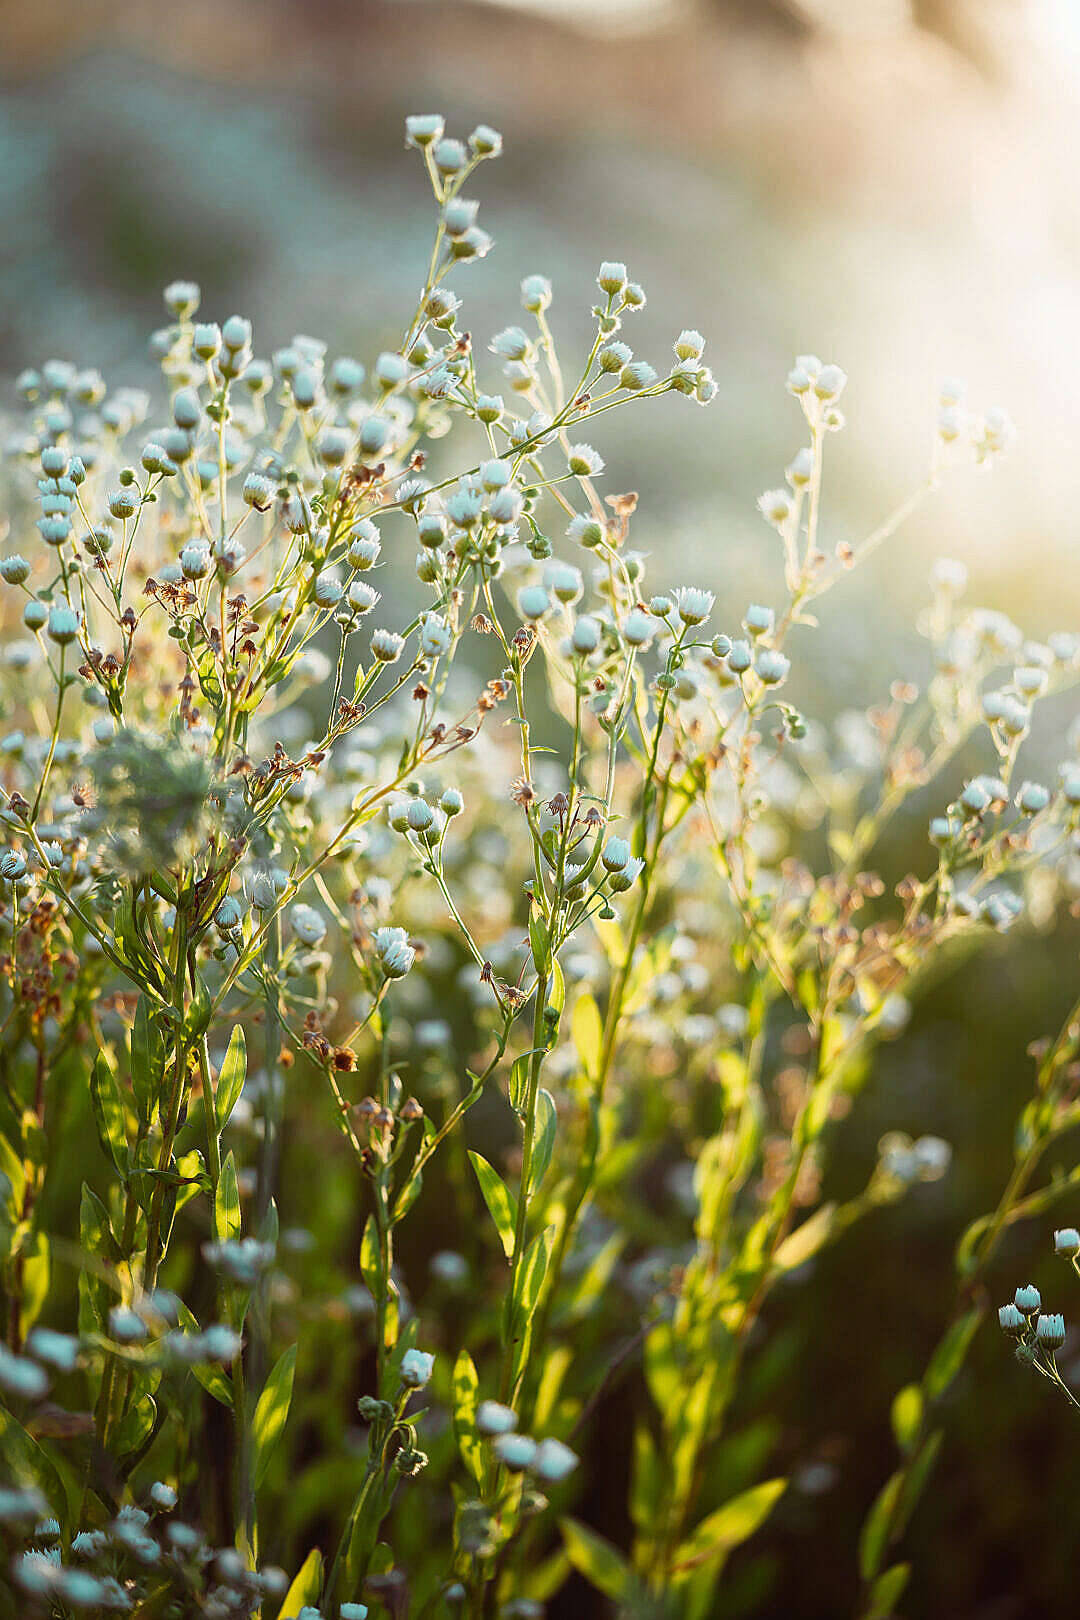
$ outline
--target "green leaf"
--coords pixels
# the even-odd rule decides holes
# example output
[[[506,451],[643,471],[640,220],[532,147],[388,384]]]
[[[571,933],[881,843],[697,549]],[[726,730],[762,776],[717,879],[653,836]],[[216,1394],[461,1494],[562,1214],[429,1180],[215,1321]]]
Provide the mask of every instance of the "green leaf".
[[[316,1604],[321,1593],[323,1581],[323,1559],[321,1551],[313,1547],[290,1587],[278,1612],[277,1620],[295,1620],[304,1606]]]
[[[836,1212],[836,1204],[830,1203],[822,1206],[778,1246],[774,1258],[774,1266],[779,1270],[785,1271],[797,1268],[819,1251],[830,1238]]]
[[[547,926],[535,906],[531,909],[528,925],[528,930],[534,965],[538,974],[547,975],[549,966],[550,941]]]
[[[893,1431],[900,1449],[906,1453],[910,1451],[919,1437],[922,1425],[924,1406],[922,1388],[916,1384],[911,1384],[900,1390],[892,1403],[891,1416]]]
[[[231,1410],[234,1405],[232,1386],[231,1382],[219,1367],[211,1364],[202,1364],[194,1363],[190,1369],[197,1382],[218,1402]],[[181,1302],[178,1315],[180,1325],[186,1334],[194,1336],[200,1332],[198,1321],[188,1307]]]
[[[532,1239],[525,1251],[518,1274],[515,1307],[527,1325],[534,1313],[543,1285],[554,1240],[554,1228],[547,1227]]]
[[[924,1380],[925,1393],[928,1401],[936,1401],[950,1385],[962,1367],[975,1334],[982,1320],[982,1311],[977,1307],[973,1307],[951,1325],[933,1353]]]
[[[241,1218],[239,1192],[233,1152],[230,1150],[222,1166],[214,1205],[214,1224],[215,1236],[219,1242],[231,1241],[239,1238],[241,1230]]]
[[[164,1045],[158,1023],[152,1018],[147,997],[140,995],[131,1034],[131,1080],[140,1120],[147,1125],[152,1121],[158,1102],[165,1069]]]
[[[192,1039],[199,1038],[206,1030],[211,1019],[212,1006],[208,990],[201,977],[196,976],[192,997],[184,1017],[184,1032]]]
[[[530,1171],[530,1196],[534,1196],[538,1190],[550,1165],[555,1145],[557,1129],[557,1108],[551,1095],[546,1089],[540,1088],[537,1097],[535,1136]]]
[[[875,1581],[869,1597],[865,1620],[889,1620],[907,1584],[911,1568],[909,1563],[895,1565],[885,1572]]]
[[[690,1537],[676,1552],[673,1574],[687,1573],[714,1559],[726,1554],[747,1540],[760,1528],[787,1487],[787,1479],[777,1478],[754,1486],[729,1501],[698,1524]]]
[[[577,996],[571,1018],[571,1033],[574,1045],[583,1068],[589,1077],[595,1077],[598,1073],[603,1042],[603,1022],[595,999],[588,991]]]
[[[101,1201],[88,1185],[84,1183],[80,1202],[80,1246],[87,1257],[98,1263],[81,1268],[79,1276],[79,1331],[85,1333],[104,1331],[109,1309],[116,1296],[99,1270],[118,1264],[122,1258],[112,1230],[107,1211]]]
[[[909,1465],[901,1490],[897,1507],[894,1531],[894,1538],[902,1535],[924,1489],[937,1458],[943,1439],[943,1431],[939,1429],[930,1434],[919,1449],[914,1459]]]
[[[52,1510],[62,1525],[66,1522],[68,1502],[60,1474],[46,1452],[12,1415],[0,1405],[0,1458],[4,1465],[5,1483],[15,1483],[24,1488],[36,1488],[42,1492]]]
[[[528,1095],[530,1066],[533,1054],[532,1050],[519,1056],[512,1064],[508,1084],[508,1100],[511,1107],[520,1119],[524,1118]]]
[[[292,1396],[297,1350],[295,1344],[284,1352],[274,1367],[258,1399],[252,1423],[252,1439],[254,1454],[254,1475],[256,1490],[262,1485],[273,1449],[285,1428]]]
[[[246,1043],[244,1032],[241,1024],[236,1024],[233,1028],[226,1054],[218,1076],[216,1090],[216,1118],[219,1133],[225,1129],[234,1108],[241,1095],[245,1083],[247,1066]]]
[[[518,1204],[493,1167],[477,1152],[470,1150],[468,1156],[477,1178],[483,1197],[497,1229],[504,1252],[508,1261],[513,1257],[514,1235]]]
[[[369,1214],[365,1223],[361,1244],[360,1257],[361,1274],[365,1283],[373,1298],[377,1298],[381,1289],[381,1264],[377,1224],[374,1214]]]
[[[153,1433],[157,1417],[157,1407],[152,1395],[146,1394],[133,1403],[128,1409],[114,1433],[111,1443],[118,1455],[128,1456],[143,1447]]]
[[[595,1587],[617,1602],[626,1602],[636,1586],[633,1572],[621,1553],[609,1542],[576,1520],[567,1518],[560,1521],[560,1528],[568,1557],[573,1567]]]
[[[661,1511],[664,1476],[657,1447],[650,1430],[644,1421],[639,1421],[634,1434],[634,1453],[629,1502],[631,1518],[642,1539],[647,1538],[662,1523]]]
[[[96,1127],[102,1150],[122,1178],[126,1176],[129,1163],[127,1140],[126,1115],[117,1080],[104,1053],[99,1051],[91,1072],[90,1088]]]
[[[44,1232],[36,1231],[27,1241],[22,1251],[22,1287],[19,1312],[21,1333],[25,1337],[39,1317],[48,1297],[51,1277],[51,1256],[49,1238]]]
[[[564,1010],[566,997],[565,980],[560,964],[557,959],[552,961],[551,972],[551,978],[546,1003],[548,1007],[553,1007],[560,1016]]]
[[[894,1518],[904,1481],[903,1471],[898,1471],[889,1478],[879,1493],[865,1521],[860,1535],[858,1552],[860,1573],[864,1581],[871,1581],[877,1578],[886,1549],[894,1531]]]
[[[535,1236],[524,1252],[519,1270],[511,1306],[511,1333],[513,1345],[512,1378],[515,1390],[530,1357],[532,1344],[532,1323],[546,1276],[554,1241],[555,1228],[549,1226]]]
[[[484,1452],[476,1425],[476,1416],[479,1399],[479,1383],[475,1365],[467,1350],[462,1349],[454,1366],[452,1390],[453,1400],[453,1425],[455,1437],[463,1463],[479,1489],[482,1485],[484,1466]]]

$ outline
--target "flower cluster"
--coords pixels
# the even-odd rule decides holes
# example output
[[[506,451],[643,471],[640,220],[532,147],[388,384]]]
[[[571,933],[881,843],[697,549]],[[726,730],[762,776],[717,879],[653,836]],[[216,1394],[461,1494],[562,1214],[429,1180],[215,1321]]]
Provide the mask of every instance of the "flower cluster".
[[[723,1560],[714,1552],[711,1456],[771,1289],[865,1213],[947,1173],[948,1143],[888,1133],[856,1197],[822,1202],[830,1124],[852,1108],[879,1043],[902,1038],[915,1001],[959,940],[972,947],[1075,892],[1080,822],[1079,738],[1046,786],[1019,773],[1034,709],[1080,675],[1080,637],[1028,638],[1001,613],[964,608],[962,569],[938,566],[925,619],[927,673],[827,726],[786,700],[804,675],[808,606],[886,539],[953,466],[993,462],[1012,436],[1003,412],[974,418],[947,384],[926,483],[860,547],[823,544],[822,470],[847,380],[840,367],[803,354],[787,377],[808,438],[759,508],[779,537],[786,596],[742,605],[695,581],[652,580],[634,494],[599,492],[615,452],[598,417],[648,401],[709,403],[716,391],[699,331],[681,329],[665,360],[637,358],[627,338],[646,295],[621,261],[600,264],[584,354],[565,367],[549,319],[555,288],[539,273],[523,279],[519,320],[475,346],[450,279],[492,249],[467,186],[502,143],[487,125],[458,140],[437,116],[414,116],[405,139],[428,174],[438,215],[428,272],[396,345],[363,363],[304,335],[265,350],[246,317],[207,318],[194,283],[174,281],[152,346],[163,386],[143,393],[53,359],[18,379],[24,419],[9,443],[15,549],[2,556],[0,994],[6,1054],[0,1128],[1,1383],[15,1414],[0,1443],[19,1483],[0,1497],[7,1576],[40,1609],[192,1605],[207,1616],[250,1614],[285,1590],[282,1613],[354,1619],[379,1604],[402,1616],[464,1602],[471,1614],[531,1614],[571,1565],[642,1612],[708,1613]],[[646,1393],[633,1469],[634,1541],[627,1558],[572,1519],[555,1520],[587,1472],[593,1415],[625,1360],[641,1355]],[[895,818],[921,788],[936,794],[922,873],[886,884],[878,856]],[[327,1449],[309,1495],[287,1483],[299,1433]],[[751,1533],[784,1491],[777,1479],[752,1484],[734,1517]],[[1033,1136],[1064,1130],[1068,1100],[1053,1071]],[[1027,1314],[1020,1341],[1045,1359],[1060,1320]],[[54,1254],[79,1254],[78,1307],[54,1279]],[[295,1576],[262,1566],[269,1525],[289,1525],[278,1558]],[[647,1166],[665,1205],[644,1219],[639,1188]],[[964,781],[955,756],[970,743],[986,768]]]

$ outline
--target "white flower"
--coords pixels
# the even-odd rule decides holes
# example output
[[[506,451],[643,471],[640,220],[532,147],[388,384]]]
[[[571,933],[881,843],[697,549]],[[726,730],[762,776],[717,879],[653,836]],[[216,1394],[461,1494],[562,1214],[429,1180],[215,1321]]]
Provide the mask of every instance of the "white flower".
[[[304,944],[315,947],[324,937],[327,931],[326,920],[318,910],[305,904],[298,904],[290,910],[290,920],[293,931]]]

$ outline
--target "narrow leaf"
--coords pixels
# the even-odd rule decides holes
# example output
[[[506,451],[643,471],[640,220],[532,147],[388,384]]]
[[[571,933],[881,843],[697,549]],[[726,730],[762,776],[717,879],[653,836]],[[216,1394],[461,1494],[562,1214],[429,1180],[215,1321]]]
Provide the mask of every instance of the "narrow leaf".
[[[760,1528],[787,1487],[787,1479],[779,1478],[764,1482],[743,1492],[725,1504],[698,1524],[690,1538],[679,1549],[676,1555],[675,1572],[689,1571],[727,1553],[747,1540]]]
[[[125,1111],[116,1078],[104,1053],[99,1052],[92,1068],[90,1086],[95,1123],[102,1150],[121,1177],[126,1176],[128,1165],[127,1131]]]
[[[478,1487],[482,1485],[484,1454],[476,1424],[479,1394],[479,1383],[475,1365],[467,1350],[463,1349],[458,1356],[453,1373],[453,1429],[462,1461]]]
[[[323,1559],[321,1551],[314,1547],[309,1553],[301,1569],[292,1583],[278,1612],[277,1620],[295,1620],[305,1606],[314,1606],[320,1596],[323,1582]]]
[[[866,1620],[888,1620],[892,1616],[906,1586],[912,1566],[908,1563],[894,1565],[875,1581],[870,1594],[868,1607],[866,1613]]]
[[[255,1483],[257,1490],[263,1483],[273,1449],[285,1428],[292,1396],[297,1350],[295,1344],[284,1352],[274,1367],[259,1397],[255,1410],[252,1427]]]
[[[921,1387],[915,1383],[900,1390],[892,1403],[891,1416],[893,1431],[900,1449],[905,1452],[909,1452],[919,1437],[923,1416],[923,1396]]]
[[[974,1307],[953,1323],[937,1346],[930,1361],[924,1381],[926,1396],[929,1401],[937,1400],[950,1385],[960,1370],[982,1318],[982,1314],[978,1307]]]
[[[215,1201],[214,1216],[215,1235],[219,1242],[232,1241],[239,1237],[241,1229],[240,1201],[234,1156],[231,1150],[222,1165]]]
[[[497,1229],[507,1260],[512,1258],[514,1246],[514,1234],[517,1215],[517,1203],[493,1167],[477,1152],[470,1150],[468,1156],[478,1180],[481,1192]]]
[[[234,1108],[242,1093],[246,1077],[247,1063],[245,1035],[241,1024],[236,1024],[233,1029],[225,1057],[217,1080],[216,1095],[216,1112],[218,1132],[224,1131]]]
[[[559,1522],[568,1558],[573,1567],[596,1588],[618,1602],[625,1602],[635,1584],[632,1571],[620,1552],[610,1543],[578,1521],[567,1518]]]
[[[537,1101],[535,1135],[530,1171],[530,1196],[534,1196],[538,1190],[550,1165],[555,1145],[557,1129],[557,1109],[551,1094],[545,1089],[538,1090]]]

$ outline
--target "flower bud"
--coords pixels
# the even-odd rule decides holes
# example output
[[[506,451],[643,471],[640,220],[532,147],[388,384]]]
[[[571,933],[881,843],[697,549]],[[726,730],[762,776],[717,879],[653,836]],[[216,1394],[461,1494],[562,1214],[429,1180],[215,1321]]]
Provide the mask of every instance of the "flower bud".
[[[78,618],[74,610],[64,605],[56,605],[49,611],[48,622],[48,636],[60,646],[66,646],[76,639],[78,632]]]

